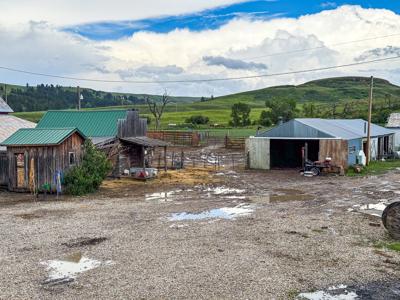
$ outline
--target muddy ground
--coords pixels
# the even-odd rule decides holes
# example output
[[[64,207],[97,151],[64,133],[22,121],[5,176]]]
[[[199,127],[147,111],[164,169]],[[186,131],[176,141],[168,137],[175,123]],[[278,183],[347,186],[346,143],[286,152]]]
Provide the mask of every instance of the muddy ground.
[[[332,287],[338,287],[341,293],[361,299],[400,299],[400,255],[396,252],[375,247],[379,242],[389,240],[378,217],[360,212],[362,205],[396,200],[400,189],[400,170],[376,177],[362,178],[330,177],[305,178],[293,171],[215,171],[211,169],[173,172],[153,182],[107,181],[98,194],[77,198],[50,198],[33,202],[31,195],[0,193],[0,299],[7,299],[194,299],[295,299],[301,293],[336,293]]]

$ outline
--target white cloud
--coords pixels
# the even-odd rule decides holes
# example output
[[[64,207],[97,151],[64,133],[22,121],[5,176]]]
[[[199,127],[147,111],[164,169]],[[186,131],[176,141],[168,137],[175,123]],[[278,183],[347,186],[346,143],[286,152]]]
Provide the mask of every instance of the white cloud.
[[[400,16],[388,10],[364,9],[358,6],[344,6],[339,8],[295,19],[283,18],[265,21],[246,19],[236,19],[216,30],[208,30],[197,32],[186,30],[177,30],[167,33],[138,32],[130,37],[112,41],[95,42],[61,31],[50,25],[42,23],[30,23],[24,26],[0,25],[0,39],[6,47],[0,47],[0,57],[4,58],[3,63],[11,67],[77,77],[149,81],[166,80],[200,79],[248,76],[266,73],[277,73],[351,63],[364,56],[372,57],[389,55],[400,46],[399,36],[343,45],[332,45],[343,42],[400,33]],[[239,81],[232,81],[177,84],[111,84],[80,82],[80,85],[105,90],[145,93],[162,93],[166,87],[171,94],[205,96],[212,94],[218,95],[282,84],[298,84],[306,81],[324,77],[348,75],[381,76],[400,84],[398,65],[400,61],[390,62],[313,73],[261,78]],[[78,85],[74,81],[25,76],[0,70],[0,81],[23,84],[28,81],[33,84],[44,82],[68,85]],[[241,69],[228,68],[222,65],[209,65],[202,59],[207,56],[221,57],[235,61],[244,61],[248,64],[260,64],[268,66],[268,70],[255,68]],[[300,49],[322,47],[328,47],[302,52],[292,53],[276,56],[266,56],[269,54],[294,51]]]
[[[242,0],[149,0],[144,1],[136,0],[115,0],[111,1],[107,0],[34,0],[0,0],[1,10],[1,21],[14,24],[32,21],[45,21],[57,25],[74,25],[80,23],[88,23],[109,20],[115,21],[120,20],[132,20],[143,19],[151,17],[157,17],[161,15],[172,15],[189,13],[193,12],[241,2],[245,2]]]

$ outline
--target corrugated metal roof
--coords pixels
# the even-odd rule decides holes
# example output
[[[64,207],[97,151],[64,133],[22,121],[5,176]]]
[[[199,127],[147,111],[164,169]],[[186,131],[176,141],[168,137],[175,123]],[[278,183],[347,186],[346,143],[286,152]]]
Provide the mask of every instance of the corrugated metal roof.
[[[386,126],[390,128],[400,128],[400,113],[394,113],[390,114],[390,115]]]
[[[154,139],[144,136],[140,136],[142,137],[133,137],[121,138],[120,140],[124,142],[125,142],[142,146],[147,147],[164,147],[170,145],[170,144],[161,140]]]
[[[83,137],[85,136],[79,132],[76,128],[54,128],[50,129],[38,128],[23,128],[25,129],[20,129],[2,143],[3,146],[25,146],[48,145],[58,145],[75,132],[77,132]]]
[[[127,111],[125,110],[101,110],[97,111],[48,111],[39,122],[37,128],[72,128],[70,127],[78,128],[82,133],[88,137],[111,137],[117,135],[117,124],[119,119],[125,119]]]
[[[335,138],[349,140],[363,138],[367,137],[367,122],[361,119],[331,119],[303,118],[305,119],[298,118],[290,121],[259,135],[262,137],[281,137],[296,138],[294,137],[303,138]],[[378,125],[372,124],[371,127],[371,136],[374,137],[393,134],[394,132]]]
[[[2,97],[0,97],[0,113],[12,113],[13,111],[10,106],[6,103]]]
[[[22,128],[34,128],[36,125],[36,123],[30,122],[19,118],[12,115],[4,114],[0,114],[0,144],[13,134],[18,130]],[[0,146],[0,151],[2,151],[6,150],[6,147]]]

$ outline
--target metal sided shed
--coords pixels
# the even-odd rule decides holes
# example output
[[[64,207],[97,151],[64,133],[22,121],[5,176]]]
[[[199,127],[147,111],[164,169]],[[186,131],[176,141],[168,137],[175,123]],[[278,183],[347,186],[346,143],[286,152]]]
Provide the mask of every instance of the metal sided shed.
[[[332,164],[346,168],[356,163],[357,156],[360,150],[364,150],[367,131],[367,123],[362,120],[338,120],[316,119],[294,119],[248,140],[246,149],[249,156],[249,167],[256,169],[291,168],[301,168],[303,161],[303,148],[307,143],[308,153],[308,159],[315,161],[323,161],[328,157],[332,157]],[[376,125],[372,125],[372,133],[373,141],[371,147],[372,158],[377,158],[391,153],[393,149],[393,132]],[[260,150],[260,147],[269,147],[268,150]]]

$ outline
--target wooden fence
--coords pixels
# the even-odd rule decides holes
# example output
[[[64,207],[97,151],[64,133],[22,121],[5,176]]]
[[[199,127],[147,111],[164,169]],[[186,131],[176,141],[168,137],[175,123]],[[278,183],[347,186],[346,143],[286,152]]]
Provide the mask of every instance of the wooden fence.
[[[245,149],[245,145],[246,139],[245,137],[236,138],[232,138],[228,136],[226,136],[225,139],[225,148],[230,149],[243,150]]]
[[[174,145],[183,146],[191,146],[196,147],[200,146],[200,134],[197,132],[174,131],[148,131],[147,134],[148,137],[165,141]]]

